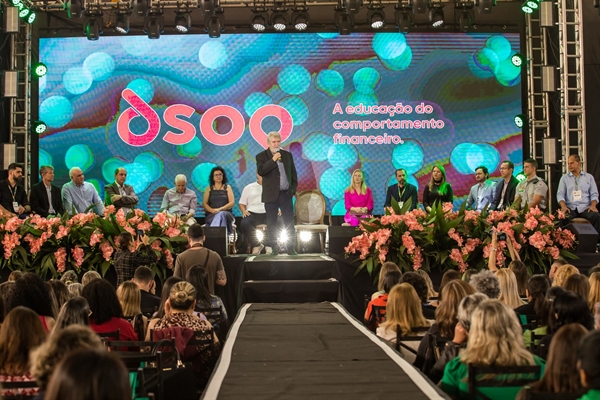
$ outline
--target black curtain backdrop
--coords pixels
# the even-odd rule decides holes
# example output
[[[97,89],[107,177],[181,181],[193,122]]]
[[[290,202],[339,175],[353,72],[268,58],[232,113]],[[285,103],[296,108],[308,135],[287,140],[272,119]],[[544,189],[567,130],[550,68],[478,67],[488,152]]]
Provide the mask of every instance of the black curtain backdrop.
[[[583,0],[584,44],[584,65],[586,120],[586,129],[587,159],[583,168],[595,176],[597,184],[600,183],[600,141],[598,140],[600,131],[600,94],[600,18],[599,9],[593,6],[594,1],[590,0]]]

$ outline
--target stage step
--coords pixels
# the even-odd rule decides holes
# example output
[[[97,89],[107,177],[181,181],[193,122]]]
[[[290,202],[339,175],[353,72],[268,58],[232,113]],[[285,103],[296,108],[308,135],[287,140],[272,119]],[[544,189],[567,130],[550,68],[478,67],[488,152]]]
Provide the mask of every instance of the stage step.
[[[335,259],[323,254],[303,254],[299,255],[277,255],[279,256],[267,255],[251,256],[244,261],[244,281],[270,281],[274,280],[279,281],[294,280],[299,281],[306,280],[310,281],[319,280],[326,280],[332,278],[332,274],[335,263]]]
[[[242,288],[242,303],[292,303],[323,302],[325,301],[334,302],[338,301],[339,282],[332,278],[325,280],[271,280],[265,281],[253,280],[244,282]]]

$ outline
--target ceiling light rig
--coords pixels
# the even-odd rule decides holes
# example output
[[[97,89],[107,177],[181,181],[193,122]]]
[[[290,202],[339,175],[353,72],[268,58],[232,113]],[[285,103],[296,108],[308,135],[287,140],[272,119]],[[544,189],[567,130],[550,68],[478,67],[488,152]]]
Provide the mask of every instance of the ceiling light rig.
[[[279,32],[282,32],[286,30],[288,23],[287,8],[283,7],[277,7],[273,9],[271,17],[271,24],[274,29]]]
[[[253,8],[252,11],[253,14],[251,22],[251,26],[254,31],[259,32],[264,32],[268,26],[269,18],[268,14],[264,8]]]
[[[412,26],[412,17],[410,13],[412,6],[410,0],[401,0],[395,7],[395,16],[396,26],[401,33],[408,33]]]
[[[122,34],[128,34],[130,29],[130,11],[126,9],[121,9],[117,11],[117,18],[115,28],[116,31]]]
[[[474,0],[458,0],[455,4],[455,10],[454,14],[457,19],[457,24],[459,29],[463,32],[467,32],[471,31],[473,24],[473,18],[472,13],[475,6]]]
[[[436,28],[441,28],[444,24],[444,10],[443,12],[444,4],[440,1],[430,1],[429,6],[429,20],[432,26]]]
[[[367,15],[367,21],[371,28],[376,29],[382,29],[385,25],[385,14],[382,5],[377,5],[375,6],[370,6]]]
[[[180,33],[188,33],[192,26],[191,21],[191,15],[187,8],[181,8],[176,11],[175,24],[175,30]]]
[[[148,15],[145,19],[144,26],[144,31],[147,35],[149,39],[159,39],[161,34],[164,32],[164,18],[162,10],[152,10],[154,11],[149,11]]]
[[[304,31],[308,28],[309,22],[308,8],[304,6],[299,6],[294,8],[292,13],[291,20],[292,24],[297,31]]]
[[[336,7],[335,12],[335,24],[339,31],[340,35],[349,35],[351,32],[354,25],[354,20],[353,15],[348,13],[345,9]]]
[[[98,40],[101,34],[103,34],[103,14],[102,10],[98,8],[99,9],[93,9],[85,10],[83,27],[85,28],[83,32],[86,36],[88,40]]]
[[[225,23],[224,22],[224,12],[220,5],[219,0],[200,0],[200,6],[202,13],[204,17],[205,32],[207,32],[210,38],[219,38],[222,32],[224,32]]]

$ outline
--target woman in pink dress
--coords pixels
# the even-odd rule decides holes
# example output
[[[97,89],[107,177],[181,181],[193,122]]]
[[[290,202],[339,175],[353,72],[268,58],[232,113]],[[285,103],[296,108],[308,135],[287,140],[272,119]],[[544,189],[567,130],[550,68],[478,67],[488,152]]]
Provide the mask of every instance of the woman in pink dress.
[[[358,169],[353,171],[350,186],[345,190],[344,197],[346,212],[344,221],[352,226],[358,226],[360,222],[360,218],[369,217],[372,211],[374,202],[371,189],[367,187],[364,178],[364,174],[362,170]]]

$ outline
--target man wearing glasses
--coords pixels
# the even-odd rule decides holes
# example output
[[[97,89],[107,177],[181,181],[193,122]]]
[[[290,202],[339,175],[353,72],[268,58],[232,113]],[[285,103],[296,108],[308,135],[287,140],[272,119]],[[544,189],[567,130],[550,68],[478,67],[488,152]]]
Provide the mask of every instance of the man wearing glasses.
[[[516,188],[518,184],[518,180],[513,176],[514,166],[512,162],[507,160],[502,162],[500,168],[500,172],[503,179],[498,182],[493,200],[489,208],[490,211],[495,210],[503,210],[511,206],[515,198]]]

